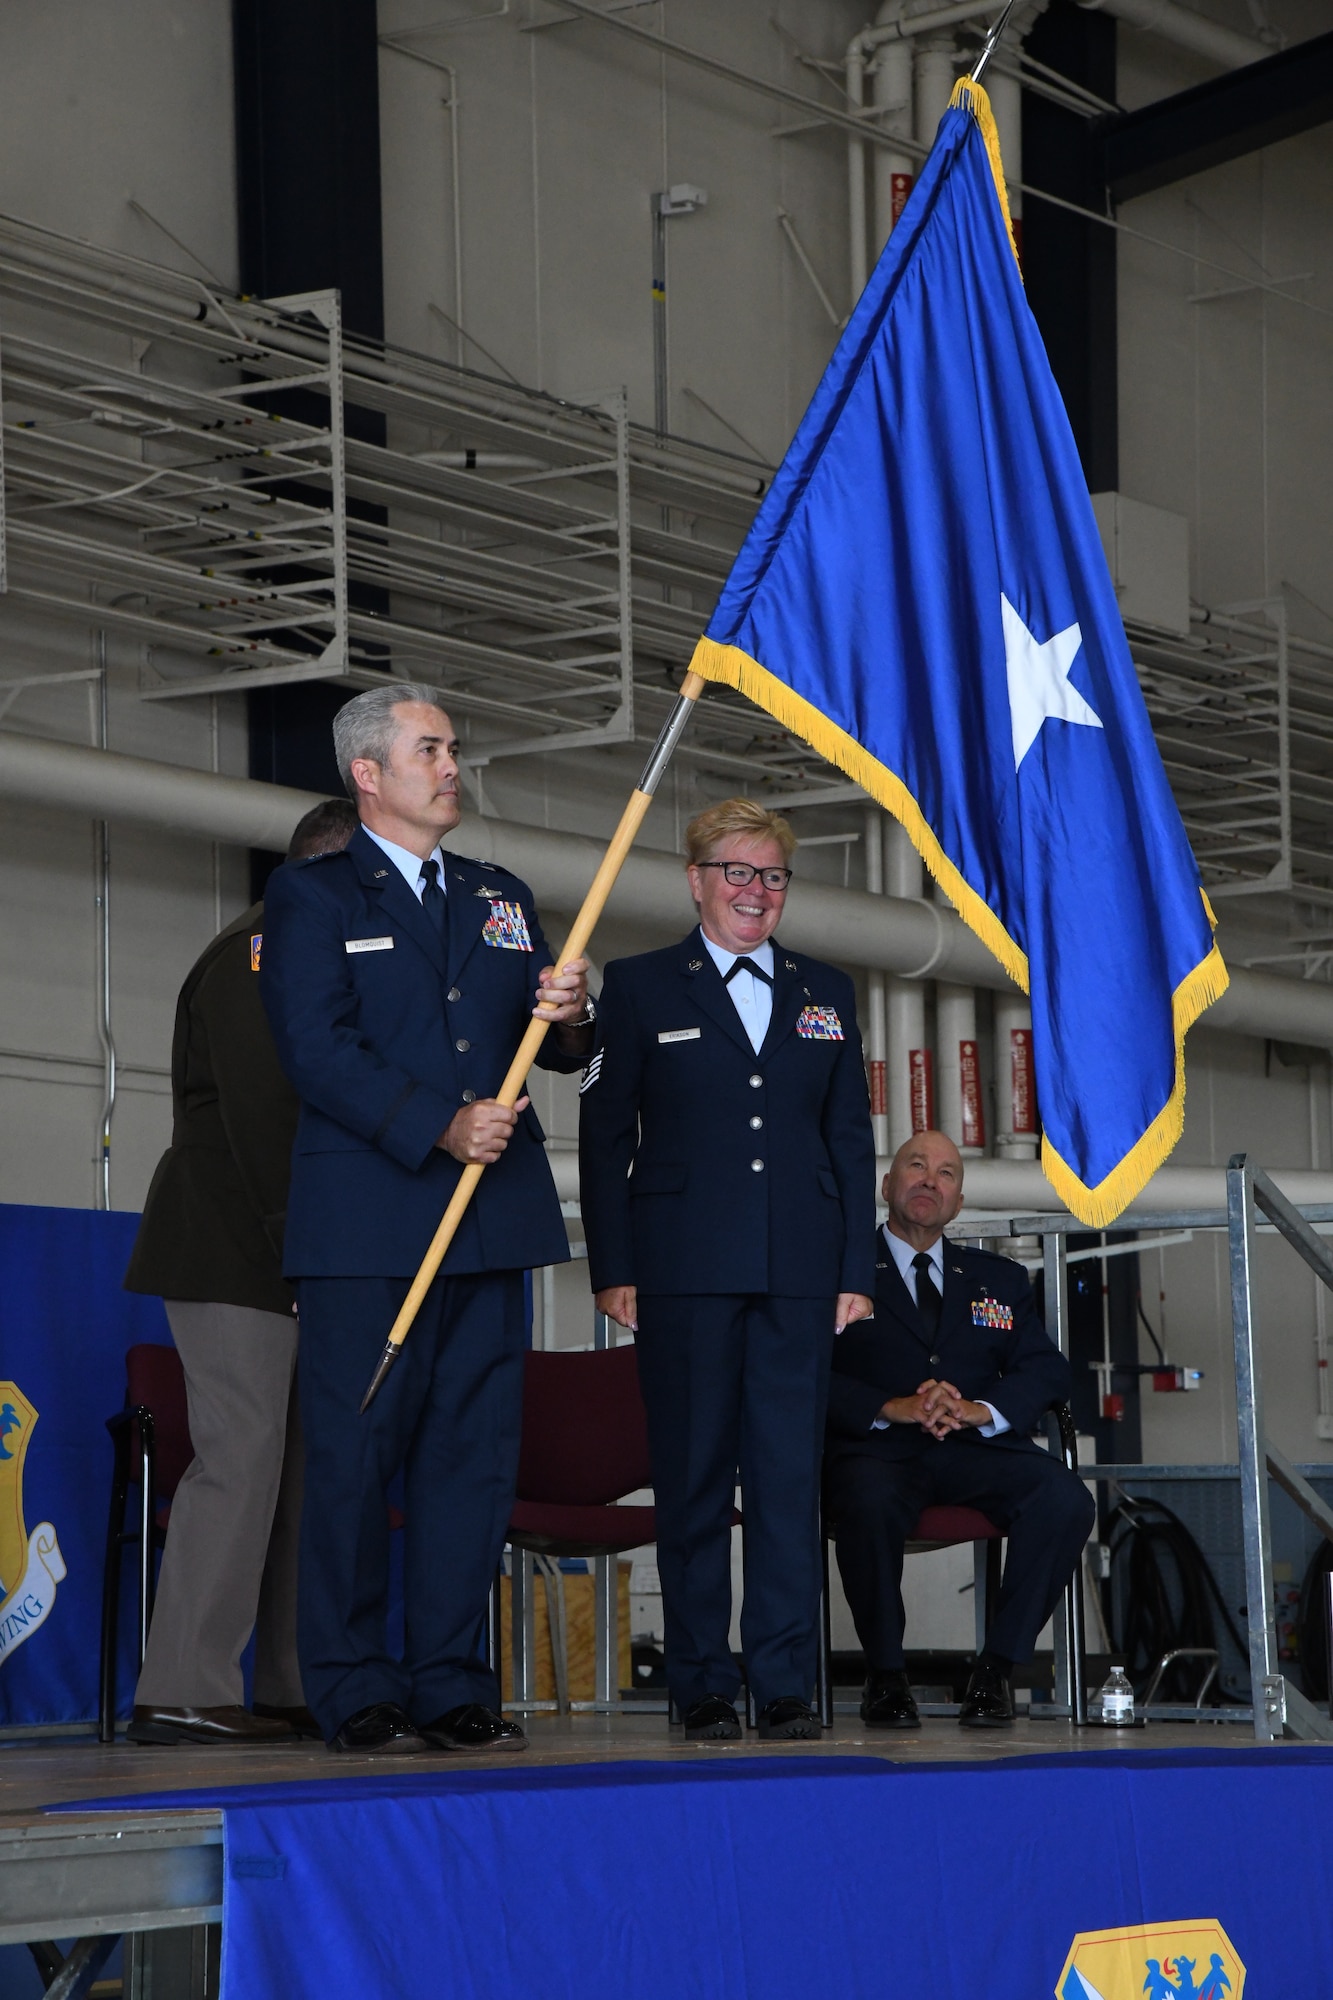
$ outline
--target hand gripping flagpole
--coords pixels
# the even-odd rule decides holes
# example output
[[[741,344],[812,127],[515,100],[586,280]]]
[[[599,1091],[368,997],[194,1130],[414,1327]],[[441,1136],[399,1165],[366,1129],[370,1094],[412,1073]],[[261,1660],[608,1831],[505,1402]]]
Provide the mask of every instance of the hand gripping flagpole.
[[[674,706],[660,734],[556,962],[557,967],[583,955],[616,880],[695,705],[707,686],[705,678],[692,671],[686,673]],[[397,1359],[426,1294],[437,1273],[485,1169],[481,1163],[467,1164],[395,1321],[360,1407],[361,1414],[368,1409]],[[516,1103],[528,1073],[552,1022],[536,1017],[530,1023],[494,1101],[510,1109]]]

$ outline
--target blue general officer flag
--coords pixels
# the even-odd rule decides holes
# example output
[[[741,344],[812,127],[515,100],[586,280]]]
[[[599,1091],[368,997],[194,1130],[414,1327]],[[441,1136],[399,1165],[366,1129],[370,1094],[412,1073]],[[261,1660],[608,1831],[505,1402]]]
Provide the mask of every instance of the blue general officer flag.
[[[899,818],[960,913],[1031,996],[1045,1173],[1070,1209],[1093,1226],[1110,1223],[1169,1153],[1183,1125],[1185,1031],[1228,984],[1198,872],[1151,733],[1066,414],[1025,296],[1014,252],[993,119],[984,90],[961,82],[913,196],[870,281],[736,561],[692,664],[701,675],[736,686],[847,773]]]

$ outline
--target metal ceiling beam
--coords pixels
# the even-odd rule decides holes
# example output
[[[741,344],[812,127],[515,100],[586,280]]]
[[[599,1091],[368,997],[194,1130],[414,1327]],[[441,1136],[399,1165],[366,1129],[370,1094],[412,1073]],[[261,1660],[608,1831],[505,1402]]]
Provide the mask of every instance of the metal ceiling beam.
[[[1106,182],[1111,199],[1118,204],[1311,129],[1333,119],[1333,32],[1308,40],[1192,88],[1105,121],[1101,128]]]

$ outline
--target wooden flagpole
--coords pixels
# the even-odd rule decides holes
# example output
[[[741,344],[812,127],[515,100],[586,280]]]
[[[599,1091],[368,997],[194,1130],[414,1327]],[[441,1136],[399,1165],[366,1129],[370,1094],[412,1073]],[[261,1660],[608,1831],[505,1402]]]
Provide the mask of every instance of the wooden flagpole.
[[[650,756],[556,962],[557,968],[583,955],[692,710],[708,683],[692,670],[684,678],[677,700]],[[361,1414],[368,1409],[394,1364],[428,1290],[437,1273],[485,1169],[482,1164],[467,1164],[386,1341],[386,1345],[360,1406]],[[530,1023],[494,1101],[510,1108],[516,1103],[534,1059],[552,1023],[534,1017]]]

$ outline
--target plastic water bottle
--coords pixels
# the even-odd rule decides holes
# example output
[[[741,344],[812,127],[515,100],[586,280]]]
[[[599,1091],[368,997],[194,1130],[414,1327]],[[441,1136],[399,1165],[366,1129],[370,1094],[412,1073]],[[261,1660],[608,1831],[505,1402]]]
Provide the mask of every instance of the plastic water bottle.
[[[1134,1719],[1134,1696],[1132,1686],[1122,1667],[1115,1667],[1101,1689],[1101,1714],[1103,1723],[1118,1726],[1132,1725]]]

